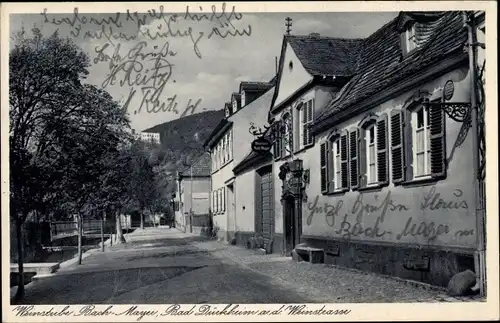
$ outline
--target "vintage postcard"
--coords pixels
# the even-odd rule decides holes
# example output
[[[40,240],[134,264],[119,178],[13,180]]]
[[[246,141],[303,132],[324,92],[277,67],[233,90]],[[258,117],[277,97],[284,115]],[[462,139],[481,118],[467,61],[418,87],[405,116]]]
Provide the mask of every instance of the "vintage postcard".
[[[323,2],[8,3],[1,4],[2,236],[2,321],[10,322],[308,321],[455,320],[499,319],[498,157],[497,44],[497,4],[492,1],[409,1],[355,2],[327,1]]]

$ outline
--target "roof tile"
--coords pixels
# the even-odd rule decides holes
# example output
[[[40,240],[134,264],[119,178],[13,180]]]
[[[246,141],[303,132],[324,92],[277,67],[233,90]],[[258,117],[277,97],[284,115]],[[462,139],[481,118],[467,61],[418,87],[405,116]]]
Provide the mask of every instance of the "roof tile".
[[[356,65],[356,58],[363,41],[362,39],[349,39],[315,36],[311,35],[307,36],[301,36],[291,35],[285,37],[306,70],[313,76],[331,75],[342,76],[350,76],[354,73]]]
[[[400,34],[397,27],[400,17],[395,18],[366,39],[362,46],[361,52],[358,58],[356,74],[345,87],[349,87],[349,91],[343,94],[341,99],[334,99],[318,117],[315,123],[319,123],[336,113],[350,108],[373,94],[378,93],[404,79],[410,75],[427,67],[443,59],[449,54],[462,48],[467,38],[467,32],[463,25],[462,18],[458,12],[439,13],[437,20],[427,21],[418,27],[426,30],[420,38],[420,47],[403,59],[400,44]]]

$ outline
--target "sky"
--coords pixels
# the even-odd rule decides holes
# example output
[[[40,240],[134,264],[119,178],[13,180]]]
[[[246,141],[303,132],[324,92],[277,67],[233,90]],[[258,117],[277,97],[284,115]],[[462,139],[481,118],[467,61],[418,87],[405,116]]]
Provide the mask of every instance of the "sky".
[[[190,114],[210,110],[220,110],[238,88],[241,81],[268,81],[275,76],[275,57],[279,57],[284,33],[286,16],[292,18],[291,35],[306,35],[313,32],[325,36],[345,38],[365,38],[398,15],[398,12],[356,13],[337,12],[325,13],[241,13],[229,7],[223,13],[222,8],[217,8],[218,16],[207,12],[204,17],[198,8],[185,8],[189,13],[165,13],[159,7],[148,13],[125,12],[108,14],[85,14],[77,12],[70,14],[55,14],[48,11],[38,14],[11,15],[10,29],[11,35],[24,27],[27,31],[36,25],[47,37],[57,29],[61,37],[69,37],[90,56],[91,64],[86,82],[104,88],[118,101],[127,106],[133,128],[138,131]]]

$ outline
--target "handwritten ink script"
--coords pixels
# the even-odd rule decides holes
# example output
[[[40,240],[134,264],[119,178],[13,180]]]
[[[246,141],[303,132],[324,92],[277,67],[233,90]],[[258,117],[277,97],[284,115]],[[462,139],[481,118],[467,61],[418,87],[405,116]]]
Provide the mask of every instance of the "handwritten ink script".
[[[330,308],[325,305],[320,306],[302,304],[286,305],[277,305],[273,308],[268,307],[265,309],[247,308],[243,305],[238,304],[218,305],[183,305],[176,304],[167,306],[140,306],[136,305],[132,306],[101,305],[67,306],[61,309],[56,309],[53,307],[49,309],[41,309],[34,305],[14,307],[13,312],[15,316],[24,317],[106,317],[124,316],[130,317],[138,321],[145,319],[160,318],[166,316],[225,316],[229,315],[240,316],[263,316],[267,315],[274,316],[299,315],[347,315],[351,313],[351,310],[347,309]]]
[[[382,227],[388,213],[394,213],[400,216],[407,215],[403,226],[395,232],[394,238],[399,241],[406,237],[423,237],[428,243],[432,243],[442,235],[452,234],[459,238],[474,235],[474,230],[466,229],[453,229],[451,224],[446,223],[446,218],[438,218],[431,220],[418,220],[418,214],[428,212],[435,212],[468,209],[468,205],[461,189],[452,189],[453,198],[449,199],[443,198],[434,186],[423,196],[420,206],[419,204],[414,212],[409,205],[401,204],[394,201],[390,190],[382,196],[372,195],[375,203],[366,202],[365,194],[357,194],[350,207],[343,199],[332,198],[333,204],[325,202],[321,204],[317,195],[312,202],[307,203],[308,215],[306,221],[308,225],[312,224],[313,219],[316,214],[322,214],[329,227],[336,228],[333,232],[345,239],[358,238],[365,238],[380,239],[393,234],[391,230]],[[367,217],[374,220],[363,221]],[[341,221],[336,221],[339,216]]]
[[[252,33],[251,25],[242,28],[235,22],[242,21],[243,14],[237,12],[234,5],[230,10],[224,2],[220,7],[212,5],[208,12],[201,6],[195,8],[187,6],[184,13],[166,13],[163,5],[142,13],[129,11],[113,13],[105,16],[82,14],[75,7],[72,14],[61,18],[61,14],[51,16],[45,8],[42,13],[44,23],[67,28],[71,37],[100,44],[93,47],[92,62],[106,68],[108,72],[100,84],[104,89],[112,88],[121,93],[124,109],[133,108],[134,115],[143,112],[151,113],[168,112],[182,117],[196,113],[202,103],[202,98],[196,96],[197,89],[193,86],[193,95],[188,94],[180,95],[178,91],[183,91],[192,84],[189,80],[179,85],[174,75],[179,73],[184,76],[183,69],[188,68],[186,48],[183,44],[187,44],[188,50],[195,54],[195,59],[203,59],[202,44],[207,41],[217,39],[221,40],[238,37],[250,37]],[[175,65],[175,59],[182,59],[183,64]]]

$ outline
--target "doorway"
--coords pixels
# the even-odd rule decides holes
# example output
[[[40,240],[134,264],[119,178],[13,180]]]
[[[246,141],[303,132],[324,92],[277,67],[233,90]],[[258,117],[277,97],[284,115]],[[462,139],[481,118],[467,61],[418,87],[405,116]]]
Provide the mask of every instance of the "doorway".
[[[227,240],[230,241],[234,238],[236,230],[236,221],[235,202],[234,183],[232,183],[227,185],[227,196],[226,201],[227,223]]]
[[[295,204],[295,200],[290,196],[285,198],[284,209],[284,223],[285,243],[284,250],[285,256],[291,256],[291,253],[298,242],[297,229],[296,231],[297,226]]]

